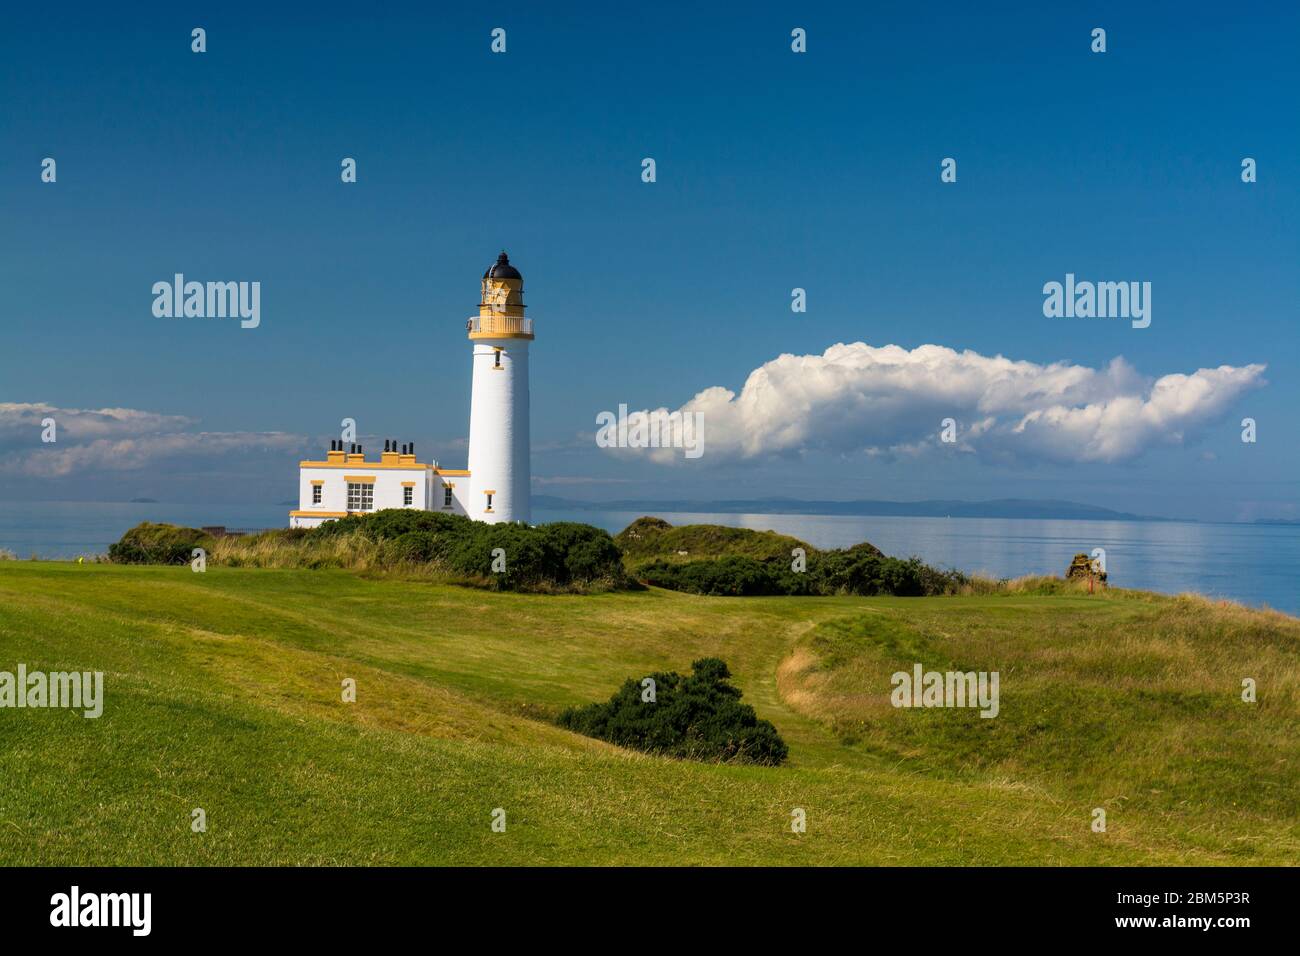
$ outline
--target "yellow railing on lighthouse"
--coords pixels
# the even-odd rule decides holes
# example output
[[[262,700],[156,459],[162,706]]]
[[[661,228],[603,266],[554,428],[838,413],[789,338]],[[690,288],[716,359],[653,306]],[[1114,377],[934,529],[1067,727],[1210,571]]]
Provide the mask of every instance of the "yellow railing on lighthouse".
[[[467,321],[467,329],[470,338],[490,338],[495,337],[534,338],[532,319],[519,316],[499,315],[475,316]]]

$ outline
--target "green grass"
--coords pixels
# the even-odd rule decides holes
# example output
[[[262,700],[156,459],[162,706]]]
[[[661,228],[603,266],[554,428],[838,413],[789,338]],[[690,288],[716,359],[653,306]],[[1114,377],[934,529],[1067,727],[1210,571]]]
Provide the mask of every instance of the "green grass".
[[[801,540],[769,530],[762,531],[711,524],[672,525],[662,519],[642,516],[613,538],[622,551],[628,568],[634,568],[654,560],[684,562],[731,556],[747,557],[761,561],[772,560],[787,565],[790,561],[793,548],[803,548],[807,556],[817,554],[817,549]]]
[[[1117,592],[1090,598],[1073,591],[936,598],[707,598],[657,590],[581,596],[497,593],[340,571],[122,566],[0,562],[0,670],[103,670],[107,702],[99,721],[58,710],[0,710],[0,864],[1293,864],[1300,861],[1300,621],[1230,606]],[[791,749],[782,768],[697,764],[632,753],[561,730],[549,720],[566,706],[606,699],[627,676],[687,667],[704,655],[722,657],[759,716],[773,721]],[[896,710],[888,705],[889,673],[918,661],[930,668],[1000,669],[1002,713],[994,721],[951,710]],[[1242,677],[1258,680],[1259,703],[1240,702]],[[341,703],[340,682],[349,676],[359,684],[356,704]],[[789,831],[793,807],[807,809],[807,833]],[[1091,832],[1092,809],[1107,808],[1108,833]],[[208,833],[191,833],[190,811],[206,809]],[[507,811],[506,833],[489,829],[496,806]]]

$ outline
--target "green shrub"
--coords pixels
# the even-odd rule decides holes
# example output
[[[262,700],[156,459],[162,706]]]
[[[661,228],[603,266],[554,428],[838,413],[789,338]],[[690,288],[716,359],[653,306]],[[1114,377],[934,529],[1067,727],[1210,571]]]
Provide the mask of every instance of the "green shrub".
[[[640,588],[624,571],[621,553],[607,531],[568,521],[531,527],[522,523],[485,524],[463,516],[407,509],[389,509],[366,515],[354,515],[310,529],[275,529],[244,537],[222,538],[212,562],[231,566],[381,569],[398,568],[417,573],[443,573],[468,583],[502,589],[543,589]],[[192,547],[212,545],[200,531],[165,525],[138,525],[109,550],[114,560],[133,563],[181,563],[189,560]],[[493,570],[495,549],[504,551],[504,571]]]
[[[777,766],[785,760],[789,750],[770,721],[759,719],[751,706],[740,703],[741,691],[726,682],[731,673],[723,661],[711,657],[693,662],[691,676],[663,672],[650,675],[655,687],[655,701],[643,701],[643,679],[630,677],[607,703],[567,709],[556,719],[562,727],[619,745],[657,754],[703,761],[733,761]]]
[[[668,589],[715,596],[799,595],[919,596],[953,593],[969,582],[960,572],[936,569],[926,565],[917,558],[900,559],[887,556],[870,544],[863,543],[852,548],[818,552],[807,556],[807,569],[801,573],[793,571],[789,560],[758,561],[752,558],[737,556],[682,562],[663,560],[653,561],[636,568],[636,576],[645,583]]]
[[[802,548],[809,555],[816,553],[817,549],[798,539],[769,530],[763,531],[709,524],[694,524],[675,527],[665,520],[648,516],[637,519],[615,537],[614,541],[634,568],[648,560],[683,561],[734,556],[745,557],[763,561],[781,561],[788,564],[793,549]]]
[[[640,578],[649,584],[670,589],[706,595],[725,596],[751,596],[789,593],[783,589],[780,571],[770,565],[747,557],[732,556],[715,559],[676,563],[665,561],[657,561],[640,567],[637,572]]]
[[[186,564],[191,561],[193,548],[211,549],[213,540],[209,535],[198,529],[159,523],[144,522],[127,531],[118,542],[109,547],[109,561],[124,564]]]

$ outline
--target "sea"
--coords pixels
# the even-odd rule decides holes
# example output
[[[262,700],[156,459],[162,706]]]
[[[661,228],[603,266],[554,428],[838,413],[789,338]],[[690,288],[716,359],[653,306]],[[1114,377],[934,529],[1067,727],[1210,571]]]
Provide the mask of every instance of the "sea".
[[[1109,579],[1113,585],[1174,594],[1188,591],[1300,615],[1300,526],[1177,522],[756,514],[660,513],[673,524],[710,523],[781,532],[822,548],[843,547],[867,540],[891,556],[917,556],[931,565],[1008,578],[1031,574],[1063,574],[1074,554],[1104,548]],[[129,528],[142,521],[167,522],[192,526],[221,525],[234,529],[285,527],[290,506],[146,503],[0,502],[0,547],[20,557],[64,558],[101,554]],[[635,511],[534,511],[534,523],[568,520],[593,524],[615,533],[641,515]]]

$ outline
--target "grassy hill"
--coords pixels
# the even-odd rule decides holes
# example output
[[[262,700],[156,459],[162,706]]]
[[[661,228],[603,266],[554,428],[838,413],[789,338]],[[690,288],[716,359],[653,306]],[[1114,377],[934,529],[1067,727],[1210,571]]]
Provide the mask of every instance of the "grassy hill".
[[[0,561],[0,669],[103,669],[106,703],[99,721],[56,710],[0,711],[0,864],[681,864],[1279,864],[1300,862],[1300,620],[1201,601],[1111,592],[924,598],[708,598],[658,590],[582,595],[496,593],[346,572],[210,567],[205,575],[180,568]],[[630,675],[685,668],[705,655],[724,658],[758,716],[773,721],[791,749],[782,768],[689,763],[633,753],[559,729],[550,719],[567,706],[605,699]],[[894,709],[888,705],[889,673],[918,661],[929,668],[1000,669],[1000,717],[985,721],[968,712]],[[1259,703],[1240,702],[1242,677],[1258,681]],[[492,833],[489,815],[498,806],[507,811],[507,832]],[[1089,830],[1094,807],[1107,809],[1108,833]],[[357,703],[340,702],[340,681],[357,680]],[[207,811],[208,833],[189,830],[194,807]],[[789,830],[794,807],[807,810],[807,833]]]
[[[633,568],[653,560],[663,560],[684,562],[728,556],[736,556],[789,563],[793,548],[803,548],[808,555],[817,554],[817,548],[796,538],[768,530],[763,531],[710,524],[675,526],[660,518],[642,517],[632,523],[614,538],[628,566]]]

